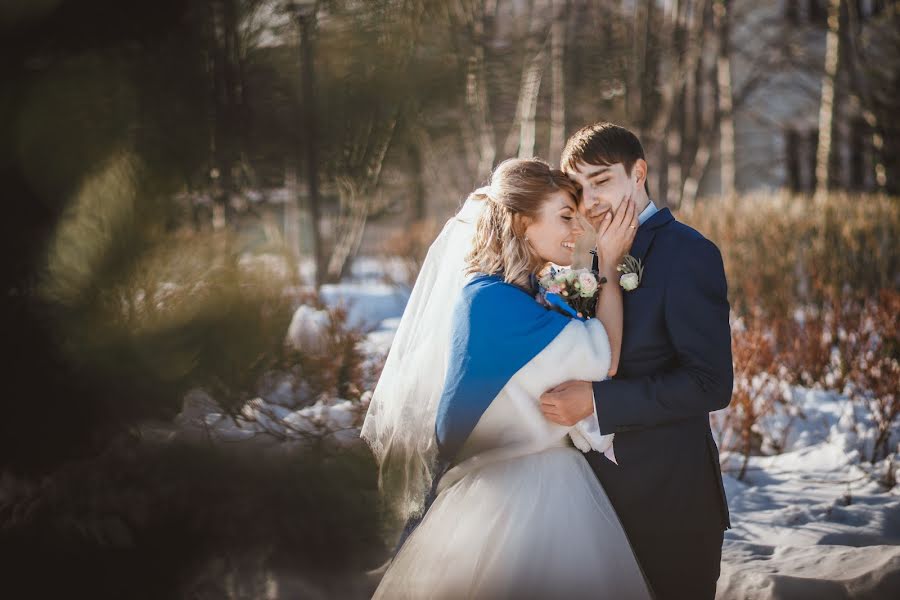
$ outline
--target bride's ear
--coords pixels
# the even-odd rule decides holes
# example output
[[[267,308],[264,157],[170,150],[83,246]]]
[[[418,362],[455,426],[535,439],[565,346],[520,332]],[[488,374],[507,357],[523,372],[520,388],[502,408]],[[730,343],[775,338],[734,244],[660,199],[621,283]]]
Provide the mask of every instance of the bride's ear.
[[[536,221],[530,217],[523,215],[517,215],[518,222],[515,228],[518,237],[524,240],[528,240],[528,234],[527,229]]]

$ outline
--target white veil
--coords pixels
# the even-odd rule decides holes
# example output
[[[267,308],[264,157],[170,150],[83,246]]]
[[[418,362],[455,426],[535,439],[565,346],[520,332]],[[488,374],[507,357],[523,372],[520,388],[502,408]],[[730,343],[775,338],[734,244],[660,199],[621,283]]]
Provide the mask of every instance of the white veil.
[[[433,478],[437,455],[435,420],[448,366],[452,317],[455,304],[467,279],[465,257],[471,249],[477,221],[488,202],[490,188],[481,188],[470,195],[458,213],[449,220],[430,247],[403,314],[381,375],[373,394],[360,435],[371,447],[380,468],[379,483],[393,512],[403,521],[420,513]]]

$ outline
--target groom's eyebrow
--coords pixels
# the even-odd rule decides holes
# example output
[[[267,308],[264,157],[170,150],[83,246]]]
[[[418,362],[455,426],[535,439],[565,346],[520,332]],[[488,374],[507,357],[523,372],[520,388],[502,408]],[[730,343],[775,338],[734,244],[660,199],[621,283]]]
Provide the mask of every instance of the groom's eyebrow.
[[[607,172],[611,169],[607,166],[603,166],[595,170],[589,172],[584,176],[589,179]]]

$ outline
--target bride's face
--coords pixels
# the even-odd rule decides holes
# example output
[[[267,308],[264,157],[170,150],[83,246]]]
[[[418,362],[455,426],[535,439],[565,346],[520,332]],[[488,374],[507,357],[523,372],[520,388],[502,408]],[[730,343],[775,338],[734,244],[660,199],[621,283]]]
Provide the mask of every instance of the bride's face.
[[[576,240],[585,233],[577,218],[577,205],[571,195],[563,191],[559,191],[549,196],[543,203],[537,219],[526,227],[525,234],[532,248],[544,262],[550,262],[562,266],[568,266],[572,264],[574,257]]]

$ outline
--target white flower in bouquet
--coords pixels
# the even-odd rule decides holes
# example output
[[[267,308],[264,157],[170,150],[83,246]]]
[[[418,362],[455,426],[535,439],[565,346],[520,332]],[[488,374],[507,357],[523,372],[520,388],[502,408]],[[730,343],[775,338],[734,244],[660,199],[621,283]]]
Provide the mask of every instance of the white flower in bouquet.
[[[579,273],[577,281],[579,286],[579,292],[581,296],[586,298],[591,297],[596,293],[598,287],[598,283],[595,275],[588,271]]]

